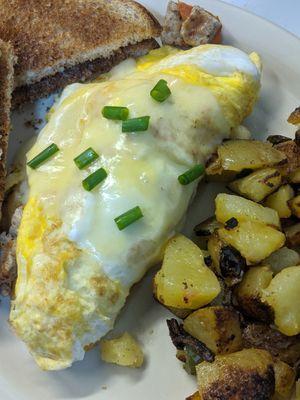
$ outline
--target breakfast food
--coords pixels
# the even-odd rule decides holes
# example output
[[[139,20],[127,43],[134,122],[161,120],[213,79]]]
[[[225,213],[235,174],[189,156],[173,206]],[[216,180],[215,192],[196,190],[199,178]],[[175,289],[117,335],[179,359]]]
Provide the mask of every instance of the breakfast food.
[[[174,51],[167,57],[167,49],[154,51],[137,62],[128,61],[116,68],[101,82],[67,87],[49,114],[49,122],[40,133],[36,142],[27,155],[29,191],[18,234],[17,247],[18,276],[10,316],[10,322],[15,332],[27,345],[38,365],[46,370],[67,368],[76,360],[82,360],[86,347],[96,342],[110,330],[118,313],[123,306],[131,286],[141,278],[149,267],[161,259],[162,250],[169,237],[178,229],[204,171],[203,165],[221,140],[234,134],[234,130],[251,111],[260,89],[260,65],[258,55],[248,55],[237,49],[227,46],[206,45],[186,51]]]
[[[11,45],[0,40],[0,118],[0,207],[2,207],[3,198],[5,190],[6,166],[6,159],[8,143],[8,137],[10,129],[10,118],[11,96],[13,88],[13,67],[15,60],[13,50]],[[0,294],[5,294],[9,292],[13,281],[14,282],[16,274],[11,272],[11,264],[7,261],[9,252],[8,248],[12,246],[11,238],[6,237],[0,237],[1,247],[4,248],[1,253],[1,257],[0,261],[1,265],[0,272]]]
[[[140,346],[137,342],[129,333],[125,332],[122,336],[114,339],[106,339],[101,340],[100,349],[100,354],[103,361],[116,364],[122,366],[134,368],[138,368],[141,367],[144,361],[144,356],[142,350]]]
[[[15,77],[13,99],[14,107],[44,96],[63,88],[68,84],[89,79],[95,75],[109,71],[112,66],[129,57],[135,57],[146,54],[149,50],[159,46],[153,38],[160,35],[160,25],[152,15],[142,6],[134,1],[128,0],[113,0],[109,1],[101,0],[72,1],[54,0],[43,2],[39,0],[28,0],[25,6],[22,0],[0,0],[0,39],[12,43],[17,57],[17,62],[15,68]]]
[[[299,233],[298,212],[298,183],[294,182],[295,172],[300,168],[298,132],[293,140],[279,135],[269,137],[267,143],[250,140],[229,140],[220,145],[207,164],[206,173],[210,176],[218,176],[230,182],[228,186],[235,194],[219,193],[215,200],[215,216],[204,221],[195,227],[195,233],[201,240],[197,241],[201,248],[186,238],[181,247],[185,249],[184,263],[173,247],[171,255],[167,245],[162,267],[156,276],[164,272],[164,263],[171,258],[177,259],[172,272],[173,276],[165,276],[170,282],[190,263],[198,264],[201,260],[200,254],[205,254],[206,265],[219,279],[221,293],[205,306],[185,315],[174,314],[183,320],[183,324],[173,318],[167,321],[171,339],[177,350],[177,358],[183,362],[186,372],[197,375],[198,391],[189,398],[207,400],[220,397],[225,400],[236,399],[276,399],[289,400],[294,388],[300,360],[300,305],[299,301],[300,275]],[[163,296],[157,296],[157,286],[155,277],[153,290],[156,299],[166,306]],[[189,287],[198,286],[197,276],[189,280]],[[294,241],[289,240],[285,232],[288,228],[295,236]],[[188,308],[189,304],[184,305],[177,303],[176,308]],[[175,297],[176,287],[172,290]],[[210,354],[209,360],[205,354]]]
[[[163,44],[185,48],[211,43],[221,43],[221,33],[222,25],[218,17],[199,6],[192,6],[180,1],[169,1],[165,20],[163,25],[162,38]]]

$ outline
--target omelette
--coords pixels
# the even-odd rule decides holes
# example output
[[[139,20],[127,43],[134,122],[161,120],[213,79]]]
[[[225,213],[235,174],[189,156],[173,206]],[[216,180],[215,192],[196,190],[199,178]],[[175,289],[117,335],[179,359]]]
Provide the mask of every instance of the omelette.
[[[141,279],[149,267],[160,261],[165,244],[181,227],[188,207],[194,195],[200,178],[199,174],[184,185],[177,178],[204,164],[221,140],[234,136],[243,120],[251,112],[259,93],[261,69],[259,56],[255,53],[249,55],[233,47],[216,45],[204,45],[185,51],[164,47],[136,60],[127,60],[93,83],[72,85],[66,88],[49,113],[47,125],[43,128],[27,155],[28,199],[24,209],[17,239],[17,253],[18,275],[10,315],[10,322],[15,332],[25,343],[38,365],[45,370],[58,370],[71,366],[73,362],[83,359],[86,350],[113,328],[115,319],[122,308],[133,284]],[[161,99],[151,96],[159,81],[168,97]],[[32,161],[48,148],[54,150],[38,165],[33,165]],[[122,113],[121,117],[104,114],[105,109]]]

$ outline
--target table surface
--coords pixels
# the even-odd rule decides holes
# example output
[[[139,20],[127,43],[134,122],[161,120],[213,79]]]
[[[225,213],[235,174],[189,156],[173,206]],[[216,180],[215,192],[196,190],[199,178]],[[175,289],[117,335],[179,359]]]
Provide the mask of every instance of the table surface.
[[[300,0],[222,0],[225,2],[238,6],[273,22],[280,26],[289,31],[300,38],[300,25],[299,21],[300,9]]]

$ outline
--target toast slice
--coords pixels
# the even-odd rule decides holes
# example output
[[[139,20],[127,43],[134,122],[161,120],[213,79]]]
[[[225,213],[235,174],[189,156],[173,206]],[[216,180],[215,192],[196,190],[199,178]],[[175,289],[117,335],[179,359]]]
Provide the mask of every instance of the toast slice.
[[[13,67],[15,59],[12,46],[11,45],[0,40],[0,211],[2,204],[5,190],[6,170],[6,158],[10,126],[10,119],[11,97],[13,86]],[[0,294],[2,290],[5,292],[4,287],[10,288],[15,277],[15,273],[12,273],[11,264],[8,260],[10,251],[10,248],[15,244],[10,240],[2,240],[2,235],[0,235],[1,258],[0,261]]]
[[[15,105],[46,95],[70,83],[91,78],[94,74],[106,72],[114,65],[128,57],[141,55],[158,46],[154,38],[160,34],[161,28],[158,22],[143,6],[132,0],[49,0],[45,1],[35,0],[0,0],[0,39],[12,42],[18,61],[15,67],[15,82],[14,101]]]

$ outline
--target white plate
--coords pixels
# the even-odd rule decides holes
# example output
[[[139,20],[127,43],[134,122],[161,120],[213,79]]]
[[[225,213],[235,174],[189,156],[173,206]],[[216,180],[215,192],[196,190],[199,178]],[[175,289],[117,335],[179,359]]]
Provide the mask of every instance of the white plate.
[[[47,373],[39,370],[28,353],[25,347],[12,333],[7,323],[9,304],[7,300],[3,300],[0,306],[0,400],[51,400],[56,399],[73,400],[83,398],[87,400],[97,399],[106,400],[128,399],[159,400],[175,399],[182,400],[188,395],[195,391],[196,385],[195,380],[187,375],[175,357],[175,351],[169,339],[165,319],[171,315],[153,300],[151,292],[151,273],[143,282],[136,286],[117,324],[116,331],[122,331],[126,329],[135,334],[142,344],[146,354],[146,363],[143,369],[133,370],[105,364],[100,361],[97,349],[90,351],[83,361],[64,371]],[[294,130],[285,121],[291,111],[299,104],[300,84],[300,41],[294,36],[264,20],[235,7],[213,0],[194,1],[220,16],[223,23],[225,43],[233,45],[247,51],[255,50],[261,54],[264,65],[261,98],[247,124],[255,135],[262,139],[269,134],[291,134]],[[33,119],[31,113],[37,118],[43,117],[47,102],[39,102],[34,106],[28,106],[25,113],[13,115],[14,130],[11,136],[11,149],[9,157],[11,161],[20,144],[33,134],[34,130],[24,126],[24,121]],[[189,214],[188,223],[185,232],[190,233],[193,226],[204,217],[212,213],[213,207],[213,196],[221,187],[203,184]],[[142,2],[160,18],[164,14],[167,0],[146,0]]]

